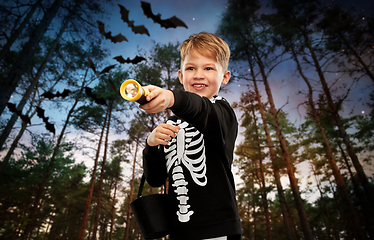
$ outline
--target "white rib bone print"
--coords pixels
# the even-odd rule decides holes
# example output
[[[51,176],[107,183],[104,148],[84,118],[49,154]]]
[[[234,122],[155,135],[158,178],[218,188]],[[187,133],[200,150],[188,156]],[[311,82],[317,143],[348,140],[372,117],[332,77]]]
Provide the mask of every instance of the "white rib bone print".
[[[170,120],[166,123],[176,126],[181,126],[176,138],[171,141],[164,149],[167,161],[167,170],[172,172],[172,176],[173,182],[172,186],[176,188],[175,192],[179,201],[179,211],[177,212],[178,218],[180,222],[188,222],[194,211],[188,210],[191,206],[187,204],[189,198],[188,193],[187,182],[184,177],[182,164],[188,169],[194,182],[195,183],[200,186],[204,186],[207,184],[206,171],[206,162],[204,141],[203,136],[199,131],[179,119],[175,122]]]

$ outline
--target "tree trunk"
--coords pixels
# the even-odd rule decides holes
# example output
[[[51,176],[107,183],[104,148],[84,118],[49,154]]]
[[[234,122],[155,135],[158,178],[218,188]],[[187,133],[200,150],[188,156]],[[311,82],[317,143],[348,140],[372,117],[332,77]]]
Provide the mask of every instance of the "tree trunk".
[[[321,201],[326,212],[326,218],[327,216],[328,225],[326,222],[325,226],[327,230],[328,237],[329,239],[333,238],[330,236],[331,229],[335,240],[339,240],[340,239],[339,234],[336,229],[332,221],[330,213],[326,203],[325,197],[323,192],[321,188],[321,185],[318,179],[317,180],[317,175],[314,164],[312,163],[311,165],[316,182],[317,188],[320,194]],[[323,215],[325,215],[324,213]]]
[[[252,64],[251,59],[248,60],[250,67],[254,85],[256,96],[259,106],[261,117],[263,122],[263,126],[266,134],[269,151],[271,157],[272,165],[274,176],[274,178],[277,188],[278,195],[281,207],[285,232],[288,240],[296,240],[296,237],[294,233],[292,225],[290,221],[291,216],[289,214],[287,210],[287,205],[282,186],[280,178],[280,173],[276,163],[276,157],[269,129],[267,123],[264,109],[260,94],[257,85],[256,77],[254,73],[253,65]]]
[[[288,150],[288,149],[279,121],[272,94],[268,80],[264,70],[265,68],[257,51],[255,53],[260,70],[261,75],[263,79],[270,106],[270,111],[273,117],[277,135],[280,143],[280,146],[282,150],[282,154],[284,159],[286,163],[288,176],[289,176],[290,184],[295,202],[303,232],[306,240],[313,240],[313,236],[311,231],[302,200],[300,195],[299,188],[297,184],[297,180],[295,176],[294,169]]]
[[[347,151],[357,172],[358,177],[364,189],[369,202],[372,203],[374,202],[374,192],[372,187],[369,182],[361,164],[360,163],[358,158],[346,131],[333,99],[331,95],[330,91],[316,55],[311,45],[310,40],[306,32],[302,32],[304,37],[305,42],[309,50],[313,60],[314,65],[318,74],[320,80],[330,108],[333,116],[337,125],[344,142],[347,148]]]
[[[101,197],[103,181],[105,169],[105,167],[107,155],[108,142],[110,127],[111,115],[112,111],[113,101],[111,101],[109,107],[108,119],[107,124],[107,130],[104,147],[104,153],[100,176],[99,183],[97,199],[97,205],[95,215],[94,226],[92,240],[96,240],[96,237],[99,219],[101,206]]]
[[[257,143],[258,152],[259,158],[260,180],[262,187],[262,192],[261,194],[263,206],[265,214],[266,223],[267,231],[267,238],[268,240],[272,240],[271,229],[269,213],[269,208],[267,199],[267,195],[265,191],[266,186],[265,179],[264,170],[262,162],[263,161],[261,148],[259,135],[256,118],[255,112],[253,106],[252,109],[252,114],[254,121],[255,131],[255,140]]]
[[[133,168],[131,184],[130,192],[129,197],[128,210],[126,222],[126,230],[124,238],[124,240],[129,240],[129,236],[131,225],[130,227],[131,219],[131,214],[132,214],[130,205],[132,201],[133,194],[134,188],[135,175],[135,171],[137,155],[138,148],[139,144],[139,140],[136,140],[136,146],[135,151],[133,164]]]
[[[27,66],[31,59],[34,53],[52,21],[56,15],[63,1],[61,0],[55,0],[51,7],[46,11],[44,16],[40,23],[32,32],[29,41],[24,45],[23,49],[18,58],[12,67],[7,77],[1,82],[0,89],[0,115],[2,114],[5,107],[11,96],[15,90],[20,80],[26,69],[25,66]]]
[[[30,10],[22,22],[17,29],[10,37],[6,43],[2,48],[0,52],[0,63],[5,56],[10,50],[11,47],[15,41],[19,36],[29,22],[34,13],[37,9],[40,4],[40,0],[38,0],[31,8]]]
[[[251,215],[250,212],[251,214],[250,209],[250,200],[248,200],[247,214],[248,218],[248,239],[251,240],[252,240],[252,236],[251,235],[252,231],[251,230],[251,225],[252,227],[251,223],[250,218],[251,220],[250,215]]]
[[[108,233],[107,229],[108,229],[109,218],[105,217],[105,218],[102,224],[101,230],[102,234],[101,233],[100,239],[108,239]],[[109,212],[110,204],[107,204],[106,209],[107,212]]]
[[[115,186],[114,191],[112,204],[111,219],[110,231],[110,235],[109,239],[112,240],[113,236],[114,219],[115,213],[115,206],[116,196],[118,180],[119,176],[117,176],[115,182]]]
[[[257,227],[257,220],[256,216],[257,218],[256,207],[256,203],[254,199],[252,199],[252,206],[253,212],[252,210],[253,225],[254,231],[253,229],[254,235],[254,240],[258,240]],[[252,173],[252,179],[253,183],[252,181],[251,191],[251,195],[254,196],[254,183],[255,175],[256,174]]]
[[[338,168],[334,157],[328,140],[323,128],[317,111],[314,105],[313,98],[313,90],[309,82],[309,81],[303,73],[295,52],[294,52],[292,48],[293,57],[297,65],[297,68],[301,76],[308,86],[309,92],[308,100],[315,120],[317,124],[319,132],[323,141],[324,148],[325,148],[329,163],[334,176],[337,187],[338,190],[344,205],[344,212],[348,221],[352,224],[352,228],[354,229],[355,234],[358,239],[367,239],[362,229],[357,215],[349,195],[343,178]]]
[[[67,233],[67,231],[69,224],[67,224],[66,221],[63,227],[61,239],[67,239],[66,235]],[[66,216],[68,216],[71,212],[72,206],[70,205],[69,204],[68,209]],[[57,239],[59,240],[60,238],[60,234],[58,238]]]
[[[94,166],[91,178],[89,190],[88,195],[85,206],[83,217],[79,231],[78,238],[76,239],[80,240],[84,239],[87,222],[89,212],[91,204],[92,195],[93,195],[94,186],[96,178],[96,173],[98,161],[100,155],[100,151],[102,143],[102,141],[106,127],[108,117],[109,113],[109,108],[108,108],[104,122],[101,132],[96,153],[95,161],[94,162]]]
[[[55,240],[59,240],[61,236],[61,232],[63,231],[64,225],[66,225],[66,220],[67,216],[70,206],[69,207],[70,203],[70,200],[68,200],[66,206],[62,215],[63,215],[62,220],[64,223],[57,227],[56,231],[55,229],[55,234],[54,238]],[[51,236],[52,236],[51,232],[50,235]]]
[[[4,144],[5,144],[6,140],[11,132],[15,123],[17,120],[19,116],[15,113],[13,113],[11,117],[6,126],[1,134],[0,139],[0,149],[3,148]],[[22,98],[20,102],[16,107],[17,111],[21,111],[29,98],[32,92],[33,92],[37,82],[34,84],[30,84],[28,88]],[[3,161],[2,165],[5,165],[1,167],[0,173],[7,163],[6,163]]]
[[[13,153],[17,146],[19,141],[23,135],[23,134],[27,127],[27,123],[23,122],[22,123],[21,129],[19,132],[16,137],[13,141],[10,147],[7,152],[7,153],[2,162],[0,168],[0,174],[2,173],[9,161]]]
[[[88,233],[87,240],[91,240],[91,236],[94,223],[95,214],[91,214],[91,217],[89,222],[90,222],[89,228],[88,229]]]
[[[342,155],[343,160],[350,175],[351,180],[356,197],[361,206],[359,210],[362,215],[363,215],[365,220],[363,221],[365,225],[371,239],[374,239],[374,231],[373,227],[374,221],[374,216],[373,212],[374,210],[370,204],[367,200],[364,193],[359,186],[359,185],[356,178],[353,174],[346,155],[341,145],[340,141],[337,143]]]

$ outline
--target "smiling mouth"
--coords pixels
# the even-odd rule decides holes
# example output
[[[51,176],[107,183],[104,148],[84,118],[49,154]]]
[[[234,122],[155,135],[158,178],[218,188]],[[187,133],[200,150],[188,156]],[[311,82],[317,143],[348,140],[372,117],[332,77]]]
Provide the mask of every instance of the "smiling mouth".
[[[191,86],[194,86],[192,87],[199,88],[203,88],[208,86],[204,84],[195,84]]]

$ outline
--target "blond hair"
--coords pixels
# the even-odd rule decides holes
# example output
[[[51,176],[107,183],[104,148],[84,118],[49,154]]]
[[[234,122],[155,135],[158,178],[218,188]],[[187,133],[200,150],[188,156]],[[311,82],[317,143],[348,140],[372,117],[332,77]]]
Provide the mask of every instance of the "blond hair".
[[[204,32],[200,32],[200,33],[192,35],[182,43],[180,49],[179,49],[181,57],[181,67],[188,53],[192,50],[196,51],[200,54],[204,56],[213,57],[222,65],[223,71],[227,71],[229,63],[230,55],[230,50],[228,44],[215,34]]]

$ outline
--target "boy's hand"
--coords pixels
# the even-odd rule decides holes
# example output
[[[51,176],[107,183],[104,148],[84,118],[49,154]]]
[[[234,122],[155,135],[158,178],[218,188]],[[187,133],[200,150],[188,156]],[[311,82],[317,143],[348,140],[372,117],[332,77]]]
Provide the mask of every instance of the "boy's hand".
[[[169,90],[167,90],[151,85],[143,87],[149,90],[150,93],[146,98],[149,102],[143,105],[138,106],[144,110],[148,113],[157,113],[162,111],[173,106],[174,104],[174,94]]]
[[[176,133],[179,131],[180,127],[162,123],[156,127],[148,137],[147,142],[148,145],[151,146],[163,145],[167,145],[168,143],[171,139],[176,137]]]

